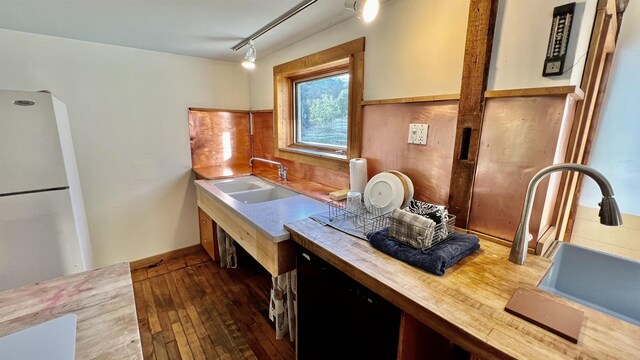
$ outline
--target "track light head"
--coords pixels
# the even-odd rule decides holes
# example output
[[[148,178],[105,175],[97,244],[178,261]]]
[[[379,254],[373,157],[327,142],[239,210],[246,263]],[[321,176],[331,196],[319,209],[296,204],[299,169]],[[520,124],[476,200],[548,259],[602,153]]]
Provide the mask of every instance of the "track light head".
[[[345,7],[356,12],[357,17],[363,20],[364,22],[369,23],[373,21],[377,15],[379,10],[379,0],[345,0]]]
[[[255,65],[256,59],[256,50],[254,45],[253,40],[249,40],[247,52],[242,63],[242,66],[247,69],[251,70],[255,68],[256,64]]]

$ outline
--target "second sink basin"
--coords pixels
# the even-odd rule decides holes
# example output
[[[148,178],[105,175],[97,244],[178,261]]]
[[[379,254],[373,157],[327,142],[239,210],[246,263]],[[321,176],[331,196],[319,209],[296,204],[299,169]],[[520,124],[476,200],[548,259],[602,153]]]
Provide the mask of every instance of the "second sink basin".
[[[567,243],[559,242],[557,250],[552,258],[553,264],[538,286],[544,290],[569,299],[636,325],[640,327],[640,262]]]
[[[253,204],[283,199],[295,196],[300,194],[278,186],[276,186],[253,176],[248,176],[220,181],[215,181],[213,184],[216,188],[235,200],[245,204]]]
[[[292,197],[298,195],[298,194],[292,191],[283,188],[277,187],[270,187],[272,188],[267,188],[252,190],[245,191],[227,194],[231,197],[237,200],[246,204],[252,204],[282,199]]]
[[[223,192],[228,194],[233,193],[259,189],[266,189],[273,188],[274,186],[254,177],[245,177],[243,178],[237,178],[215,183],[215,187],[216,187]]]

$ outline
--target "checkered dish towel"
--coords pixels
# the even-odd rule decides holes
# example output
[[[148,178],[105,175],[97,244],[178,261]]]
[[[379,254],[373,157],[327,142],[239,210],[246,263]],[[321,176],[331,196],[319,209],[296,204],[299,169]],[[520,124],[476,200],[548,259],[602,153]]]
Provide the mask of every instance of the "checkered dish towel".
[[[442,205],[436,205],[413,199],[408,207],[404,208],[405,211],[422,216],[427,217],[434,221],[436,225],[440,225],[439,229],[435,235],[441,239],[447,238],[449,234],[449,227],[447,223],[449,219],[449,215],[446,207]]]
[[[399,209],[395,209],[390,216],[395,220],[395,226],[391,226],[389,232],[390,237],[397,241],[419,249],[430,248],[434,235],[436,223],[431,219]]]

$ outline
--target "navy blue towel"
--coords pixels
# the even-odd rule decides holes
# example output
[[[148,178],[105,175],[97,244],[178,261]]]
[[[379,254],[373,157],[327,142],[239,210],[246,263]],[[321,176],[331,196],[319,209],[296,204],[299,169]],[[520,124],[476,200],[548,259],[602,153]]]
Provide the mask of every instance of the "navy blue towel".
[[[367,237],[373,247],[397,259],[439,276],[444,275],[446,269],[458,262],[458,261],[471,254],[480,248],[478,236],[458,232],[454,232],[451,238],[423,251],[395,241],[388,234],[388,227],[381,230],[367,234]]]

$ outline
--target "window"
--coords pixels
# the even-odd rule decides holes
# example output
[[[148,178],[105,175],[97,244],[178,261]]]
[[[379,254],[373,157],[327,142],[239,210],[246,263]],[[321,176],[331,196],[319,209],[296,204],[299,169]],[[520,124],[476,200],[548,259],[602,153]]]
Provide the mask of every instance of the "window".
[[[275,156],[281,158],[348,172],[348,160],[360,156],[361,143],[362,99],[364,66],[364,37],[356,40],[298,59],[274,67],[274,114]]]
[[[349,85],[349,73],[345,72],[312,79],[299,80],[294,82],[295,112],[295,144],[335,150],[346,154],[347,144]]]

